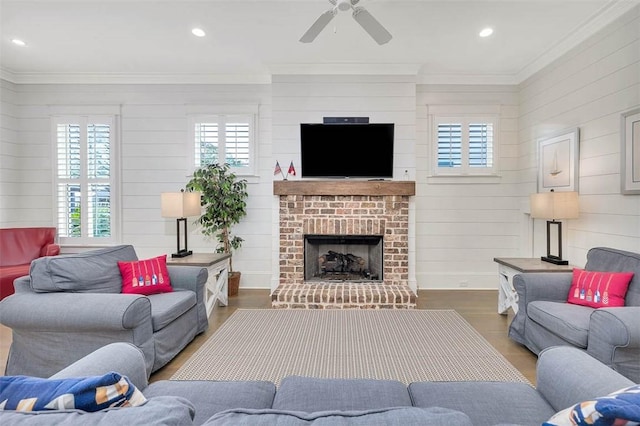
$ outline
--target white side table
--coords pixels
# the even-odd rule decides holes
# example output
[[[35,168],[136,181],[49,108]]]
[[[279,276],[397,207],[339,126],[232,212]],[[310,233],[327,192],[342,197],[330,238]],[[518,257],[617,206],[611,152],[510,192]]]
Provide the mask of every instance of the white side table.
[[[195,253],[191,255],[181,258],[167,258],[167,264],[177,266],[197,266],[206,267],[208,271],[208,278],[205,287],[205,303],[207,315],[209,317],[214,308],[216,301],[222,306],[227,306],[228,302],[228,273],[230,254],[222,253]]]
[[[574,265],[557,265],[543,261],[539,258],[493,258],[498,264],[499,291],[498,298],[498,313],[506,315],[510,307],[516,314],[518,311],[518,296],[513,286],[513,276],[520,273],[541,272],[547,273],[562,272],[572,272]]]

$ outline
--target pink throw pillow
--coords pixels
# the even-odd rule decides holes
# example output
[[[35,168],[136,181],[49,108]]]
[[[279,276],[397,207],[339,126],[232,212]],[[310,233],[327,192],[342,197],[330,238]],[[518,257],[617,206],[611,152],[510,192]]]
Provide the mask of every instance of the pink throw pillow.
[[[619,307],[625,305],[625,296],[630,282],[634,274],[633,272],[610,272],[588,271],[574,267],[572,283],[567,301],[569,303],[593,307],[593,308],[610,307]]]
[[[159,293],[173,292],[171,285],[169,275],[166,264],[166,255],[162,255],[151,259],[127,262],[118,261],[118,265],[122,278],[122,293],[148,295]]]

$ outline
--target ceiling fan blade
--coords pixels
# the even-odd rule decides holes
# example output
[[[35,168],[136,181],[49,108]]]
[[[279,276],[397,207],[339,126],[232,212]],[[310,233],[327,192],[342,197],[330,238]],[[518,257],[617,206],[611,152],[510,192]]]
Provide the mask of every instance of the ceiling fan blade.
[[[371,37],[380,45],[387,43],[392,39],[392,35],[365,9],[362,7],[355,7],[352,16]]]
[[[304,43],[308,43],[312,42],[334,17],[336,14],[335,8],[327,11],[322,14],[318,18],[308,30],[304,34],[299,41]]]

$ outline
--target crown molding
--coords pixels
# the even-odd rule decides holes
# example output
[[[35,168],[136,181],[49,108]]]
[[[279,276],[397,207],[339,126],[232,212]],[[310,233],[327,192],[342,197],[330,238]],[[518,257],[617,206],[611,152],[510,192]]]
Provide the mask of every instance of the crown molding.
[[[477,74],[419,74],[417,78],[417,83],[427,85],[516,85],[520,83],[514,75],[507,74],[503,75]]]
[[[381,63],[377,64],[347,63],[305,63],[301,64],[291,63],[284,63],[280,64],[269,64],[268,69],[274,75],[415,75],[417,74],[421,64],[413,63]]]
[[[162,73],[144,74],[118,73],[16,73],[0,68],[0,78],[16,84],[271,84],[271,76],[267,74],[212,74],[199,73],[177,74]]]

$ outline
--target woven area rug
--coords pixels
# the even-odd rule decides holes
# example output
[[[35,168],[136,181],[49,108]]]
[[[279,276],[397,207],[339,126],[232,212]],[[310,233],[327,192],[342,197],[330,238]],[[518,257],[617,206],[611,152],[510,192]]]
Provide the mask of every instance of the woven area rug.
[[[452,310],[326,310],[269,309],[248,310],[239,309],[199,348],[170,379],[177,380],[269,380],[279,385],[281,379],[289,375],[298,375],[325,378],[362,378],[398,380],[406,384],[416,381],[510,381],[530,383],[527,379],[494,348],[458,313]]]

